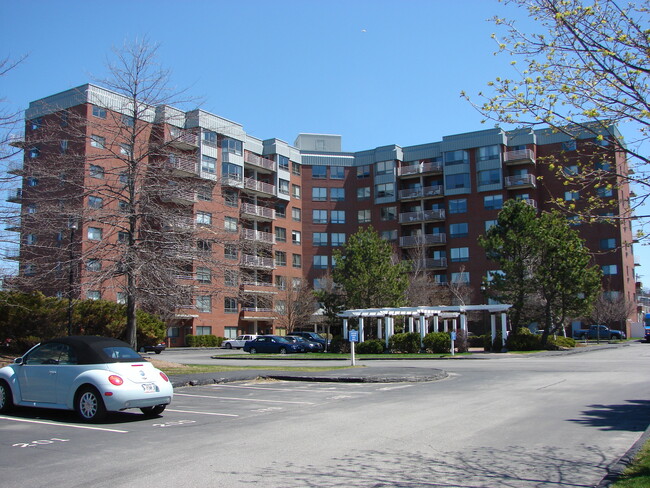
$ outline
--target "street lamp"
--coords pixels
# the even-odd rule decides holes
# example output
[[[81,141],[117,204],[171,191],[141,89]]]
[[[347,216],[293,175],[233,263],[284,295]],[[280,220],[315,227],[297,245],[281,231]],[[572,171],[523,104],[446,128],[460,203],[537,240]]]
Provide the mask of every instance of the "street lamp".
[[[68,336],[72,335],[73,327],[72,319],[73,313],[73,297],[74,275],[73,261],[74,257],[73,247],[75,230],[76,231],[78,227],[77,222],[71,218],[68,223],[68,227],[70,231],[69,248],[69,259],[68,302],[67,317],[68,321],[67,328]]]

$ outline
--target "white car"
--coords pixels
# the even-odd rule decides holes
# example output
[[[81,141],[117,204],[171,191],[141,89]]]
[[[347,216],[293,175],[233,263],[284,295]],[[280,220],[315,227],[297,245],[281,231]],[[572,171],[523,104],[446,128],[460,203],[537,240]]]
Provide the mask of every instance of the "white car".
[[[92,336],[75,336],[55,339],[37,345],[11,364],[0,369],[0,413],[5,413],[15,406],[21,406],[75,410],[84,421],[102,421],[107,411],[119,411],[131,408],[138,408],[147,416],[158,416],[173,399],[173,388],[167,376],[144,359],[126,343],[112,338]]]
[[[222,347],[229,349],[235,348],[239,349],[243,348],[247,341],[251,341],[258,337],[258,335],[252,335],[240,335],[236,337],[236,339],[227,340],[222,343]]]

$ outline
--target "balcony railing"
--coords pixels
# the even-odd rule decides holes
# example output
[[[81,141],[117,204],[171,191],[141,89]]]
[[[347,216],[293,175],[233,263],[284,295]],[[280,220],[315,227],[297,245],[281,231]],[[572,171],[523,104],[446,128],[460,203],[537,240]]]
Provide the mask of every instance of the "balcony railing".
[[[169,154],[167,161],[169,166],[177,173],[184,175],[189,175],[194,176],[198,174],[197,166],[198,164],[198,159],[185,157],[173,154]]]
[[[415,174],[419,174],[437,172],[443,172],[443,162],[429,162],[427,163],[418,163],[418,164],[400,167],[398,170],[398,176],[406,176]]]
[[[407,261],[412,264],[413,267],[421,267],[425,269],[436,269],[447,268],[447,258],[437,258],[439,259],[431,258],[424,259],[415,261],[413,260]]]
[[[446,233],[440,233],[438,234],[429,234],[410,236],[406,236],[400,237],[400,247],[414,247],[422,245],[438,245],[446,243]]]
[[[433,209],[431,210],[420,211],[412,212],[400,213],[399,218],[399,223],[408,223],[428,221],[439,220],[445,220],[445,210],[441,209]]]
[[[194,219],[190,217],[175,217],[177,218],[171,219],[164,224],[164,227],[170,229],[174,230],[187,231],[196,228],[196,223]]]
[[[175,127],[169,127],[169,135],[167,139],[167,143],[172,146],[177,147],[181,149],[193,149],[198,148],[199,144],[199,140],[198,135],[191,132],[187,130]]]
[[[18,260],[20,257],[20,250],[18,249],[10,249],[5,251],[5,258],[7,259]]]
[[[259,231],[251,229],[242,229],[242,238],[246,240],[256,241],[268,244],[275,244],[275,235],[271,233]]]
[[[258,268],[269,269],[275,269],[273,257],[271,258],[242,254],[241,266],[246,267]]]
[[[504,153],[504,162],[507,164],[530,163],[535,163],[535,159],[534,152],[530,149],[522,149],[520,150],[508,151]]]
[[[7,219],[5,230],[10,231],[20,231],[22,222],[21,216],[17,215],[16,216],[12,216]]]
[[[532,174],[525,174],[523,175],[513,176],[509,176],[505,178],[505,185],[507,188],[518,187],[529,187],[536,188],[536,176]]]
[[[275,195],[276,188],[274,185],[250,178],[244,178],[244,188],[250,190],[271,195]]]
[[[24,161],[10,161],[7,166],[7,172],[11,174],[20,175],[22,175],[24,167],[23,162]]]
[[[256,282],[246,282],[242,283],[240,287],[241,291],[245,293],[260,294],[277,294],[277,289],[273,283],[265,282]]]
[[[418,188],[399,190],[399,199],[410,199],[427,197],[442,196],[444,189],[442,185],[437,185],[433,186],[423,187]]]
[[[252,165],[271,171],[276,171],[276,162],[272,160],[262,157],[248,151],[245,151],[245,163]]]
[[[243,203],[241,207],[241,214],[262,218],[260,219],[275,220],[275,209],[267,207],[264,207],[248,203]]]
[[[171,202],[184,205],[193,204],[197,200],[196,196],[196,192],[189,189],[179,188],[172,186],[166,190],[162,190],[161,200],[167,202]]]
[[[16,188],[18,189],[14,189],[8,190],[7,199],[5,199],[9,202],[19,202],[22,200],[23,192],[22,188]]]
[[[8,140],[9,145],[14,146],[12,147],[23,148],[25,145],[25,135],[21,133],[14,133],[9,135]]]

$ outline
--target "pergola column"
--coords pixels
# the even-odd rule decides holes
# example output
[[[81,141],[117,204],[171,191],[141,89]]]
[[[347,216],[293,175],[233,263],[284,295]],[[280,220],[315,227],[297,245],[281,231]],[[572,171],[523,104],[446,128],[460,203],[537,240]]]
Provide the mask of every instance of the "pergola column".
[[[385,343],[386,349],[388,349],[389,343],[389,339],[391,334],[390,331],[391,317],[387,316],[386,315],[384,320],[385,324]]]
[[[443,330],[444,332],[448,332],[448,321],[449,320],[445,319],[443,321]]]
[[[505,313],[501,313],[501,321],[502,341],[502,346],[505,347],[507,336],[507,314]]]
[[[491,330],[491,334],[492,342],[493,344],[496,338],[496,314],[492,313],[490,314]]]
[[[343,318],[343,338],[347,340],[348,338],[348,318]]]
[[[383,337],[383,330],[382,323],[383,319],[379,317],[377,319],[377,335],[378,339],[382,339]]]
[[[439,330],[439,316],[438,314],[434,314],[433,319],[433,324],[434,332],[438,332]]]
[[[423,347],[423,339],[425,335],[425,315],[421,312],[419,319],[420,344],[421,348]]]
[[[467,315],[463,313],[460,316],[460,327],[462,331],[467,332]]]
[[[363,317],[359,317],[359,340],[360,342],[364,342],[364,319]]]
[[[413,333],[414,331],[414,317],[412,316],[408,316],[408,329],[409,333]]]

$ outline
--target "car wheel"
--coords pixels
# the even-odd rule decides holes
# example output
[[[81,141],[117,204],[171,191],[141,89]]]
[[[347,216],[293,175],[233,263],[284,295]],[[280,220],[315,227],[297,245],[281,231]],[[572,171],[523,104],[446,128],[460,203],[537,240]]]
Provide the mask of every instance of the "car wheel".
[[[251,348],[250,350],[250,354],[256,354],[256,352],[257,352],[255,348]]]
[[[225,349],[232,349],[232,344],[228,343],[227,343],[225,347],[227,348]]]
[[[155,354],[159,354],[163,351],[160,350],[157,350],[156,349]]]
[[[11,389],[5,381],[0,380],[0,413],[4,413],[10,411],[13,407],[13,399]]]
[[[145,352],[145,348],[143,347],[141,347],[139,351],[139,352],[143,353]]]
[[[279,353],[282,354],[287,354],[287,349],[283,347],[282,347],[279,349]]]
[[[140,408],[141,411],[145,416],[150,417],[154,417],[159,415],[165,410],[166,406],[167,405],[155,405],[157,406],[149,407],[144,407]]]
[[[580,337],[581,340],[586,340],[587,337],[586,334],[582,334]]]
[[[106,415],[106,409],[102,399],[98,391],[94,387],[86,386],[79,390],[76,397],[75,408],[78,414],[84,421],[91,422],[100,422]]]

